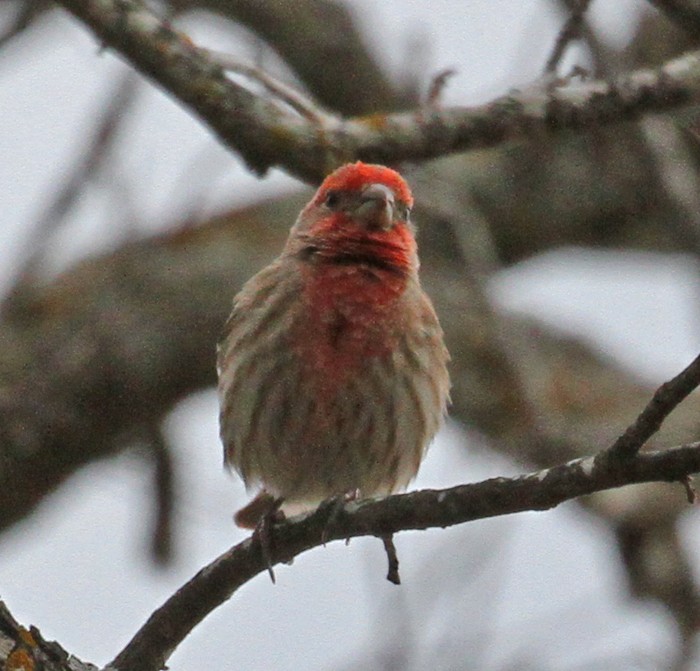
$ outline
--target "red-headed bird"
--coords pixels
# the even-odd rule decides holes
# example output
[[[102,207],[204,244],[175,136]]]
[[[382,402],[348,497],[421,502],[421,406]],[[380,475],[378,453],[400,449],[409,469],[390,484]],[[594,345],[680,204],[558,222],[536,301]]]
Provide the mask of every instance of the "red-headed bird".
[[[218,352],[220,425],[226,463],[240,474],[248,488],[260,488],[257,496],[234,516],[238,526],[253,528],[280,498],[287,513],[316,507],[322,500],[339,495],[382,496],[405,488],[416,474],[427,447],[441,424],[449,397],[448,354],[432,303],[419,284],[417,248],[409,216],[413,201],[409,187],[399,174],[385,166],[356,163],[341,167],[327,177],[294,224],[281,255],[246,283],[235,299]]]

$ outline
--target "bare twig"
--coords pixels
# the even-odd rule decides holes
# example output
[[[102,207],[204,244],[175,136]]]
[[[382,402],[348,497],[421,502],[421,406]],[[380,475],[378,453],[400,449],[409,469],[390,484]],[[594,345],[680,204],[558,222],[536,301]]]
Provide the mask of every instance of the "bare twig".
[[[647,405],[634,422],[614,443],[608,450],[609,454],[618,457],[629,458],[635,455],[652,435],[657,432],[666,418],[700,383],[700,355],[694,361],[675,377],[659,387]]]
[[[304,118],[313,123],[322,126],[335,118],[323,110],[309,98],[298,90],[274,77],[257,66],[243,63],[228,54],[217,51],[202,49],[202,51],[228,71],[240,74],[259,83],[269,92],[293,109]]]
[[[700,442],[659,452],[649,452],[633,455],[623,463],[604,452],[597,456],[580,459],[548,469],[513,478],[497,478],[443,490],[425,490],[378,499],[347,503],[328,529],[333,506],[322,506],[313,513],[290,519],[274,527],[275,544],[271,551],[273,564],[288,562],[294,557],[321,544],[325,530],[330,540],[377,534],[384,536],[404,530],[451,526],[475,520],[530,510],[546,510],[579,496],[635,483],[658,481],[677,481],[689,474],[700,471]],[[254,535],[223,554],[201,570],[156,611],[109,666],[120,671],[158,671],[188,633],[212,611],[231,597],[237,589],[267,568],[265,555],[259,539]]]
[[[448,80],[456,74],[456,70],[453,68],[446,68],[434,75],[431,80],[426,96],[425,107],[434,109],[439,107],[439,102]]]
[[[399,571],[399,562],[397,553],[392,534],[382,535],[381,538],[387,555],[388,565],[387,580],[396,585],[400,585],[401,583]]]
[[[171,562],[173,551],[172,547],[173,531],[173,514],[175,494],[174,487],[174,471],[171,453],[159,423],[152,423],[147,428],[147,446],[153,458],[155,469],[154,475],[155,521],[152,537],[151,552],[154,561],[159,564],[166,565]]]
[[[679,480],[683,485],[686,491],[687,499],[690,504],[695,504],[697,501],[697,493],[693,485],[692,477],[690,475],[683,477]]]
[[[238,151],[252,170],[259,173],[278,165],[292,174],[314,183],[327,173],[330,155],[337,164],[355,158],[384,163],[433,158],[447,153],[496,145],[523,134],[587,127],[596,124],[625,121],[648,112],[678,107],[700,97],[700,52],[691,52],[654,70],[638,70],[613,82],[591,81],[550,91],[516,92],[483,106],[470,108],[445,108],[424,116],[421,111],[356,118],[320,132],[315,125],[248,91],[227,78],[223,69],[136,0],[60,0],[61,4],[87,24],[101,41],[123,54],[133,65],[172,93],[205,121],[225,143]]]
[[[545,66],[545,73],[550,74],[554,73],[570,43],[580,38],[584,22],[584,16],[590,4],[590,0],[580,0],[571,8],[569,16],[559,33],[552,52],[549,57]]]

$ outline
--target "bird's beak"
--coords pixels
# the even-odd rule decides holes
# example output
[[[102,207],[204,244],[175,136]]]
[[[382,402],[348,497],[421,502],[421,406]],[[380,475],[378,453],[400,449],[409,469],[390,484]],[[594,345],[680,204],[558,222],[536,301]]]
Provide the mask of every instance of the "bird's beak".
[[[395,203],[395,198],[391,189],[382,184],[370,184],[361,192],[360,203],[355,215],[366,224],[369,228],[385,230],[389,230],[394,226]]]

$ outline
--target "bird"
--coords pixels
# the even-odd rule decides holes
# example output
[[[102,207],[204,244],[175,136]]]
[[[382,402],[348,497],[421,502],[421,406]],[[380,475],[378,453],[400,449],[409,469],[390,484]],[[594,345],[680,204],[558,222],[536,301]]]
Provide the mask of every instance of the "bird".
[[[274,509],[287,516],[314,509],[323,501],[337,497],[361,498],[380,497],[405,489],[416,474],[427,449],[444,418],[449,400],[448,350],[433,305],[419,282],[417,245],[410,216],[413,200],[411,189],[399,173],[387,166],[358,162],[345,164],[328,175],[295,221],[280,256],[247,281],[236,296],[217,351],[220,432],[226,465],[240,475],[248,490],[258,491],[252,500],[233,516],[237,526],[254,529]]]

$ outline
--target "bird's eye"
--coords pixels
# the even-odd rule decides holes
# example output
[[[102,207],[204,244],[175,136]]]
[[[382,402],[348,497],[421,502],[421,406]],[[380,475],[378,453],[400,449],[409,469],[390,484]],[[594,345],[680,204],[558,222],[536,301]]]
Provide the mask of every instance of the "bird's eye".
[[[331,209],[335,209],[339,205],[340,201],[340,195],[338,191],[330,190],[326,195],[324,203],[327,207]]]

